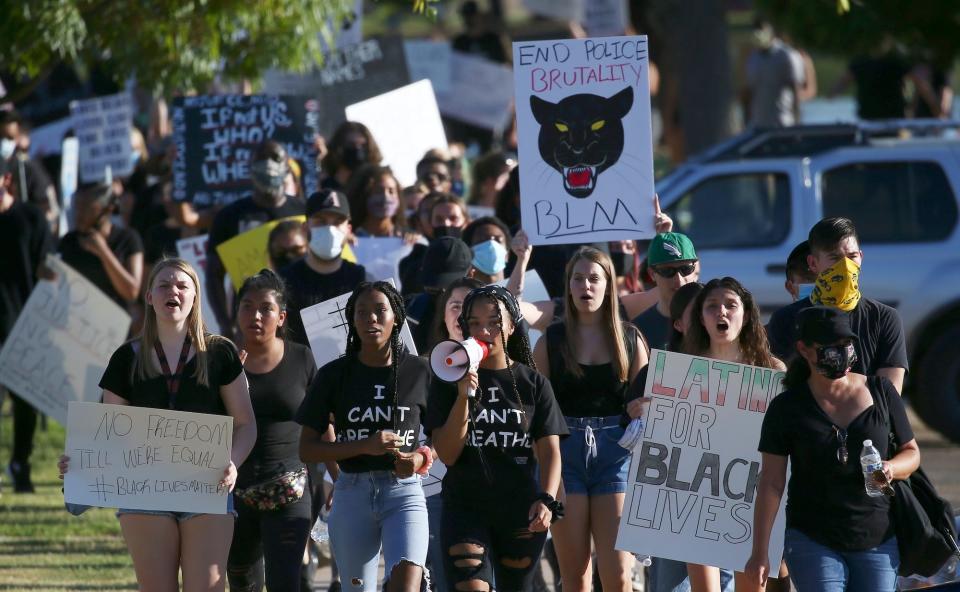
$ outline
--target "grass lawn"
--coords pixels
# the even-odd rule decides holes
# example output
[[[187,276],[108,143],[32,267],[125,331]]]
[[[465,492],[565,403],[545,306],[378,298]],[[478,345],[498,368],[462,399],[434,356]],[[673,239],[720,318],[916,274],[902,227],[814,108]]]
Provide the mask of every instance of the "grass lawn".
[[[32,463],[36,494],[13,494],[9,478],[4,474],[2,494],[0,498],[0,590],[42,591],[65,590],[136,590],[136,582],[132,564],[120,534],[119,524],[112,509],[91,509],[79,517],[70,516],[64,508],[60,481],[57,476],[56,460],[63,451],[65,432],[59,424],[51,420],[46,431],[38,428]],[[9,460],[12,437],[12,421],[8,412],[0,421],[0,463],[4,468]]]

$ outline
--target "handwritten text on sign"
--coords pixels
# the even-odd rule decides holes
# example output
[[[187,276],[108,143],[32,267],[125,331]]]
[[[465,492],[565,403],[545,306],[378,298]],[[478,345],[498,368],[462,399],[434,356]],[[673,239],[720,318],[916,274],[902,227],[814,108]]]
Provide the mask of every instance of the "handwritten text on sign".
[[[233,417],[148,408],[92,403],[70,403],[65,455],[70,457],[69,469],[65,477],[65,502],[102,507],[226,514],[228,490],[218,485],[231,458]]]
[[[783,372],[653,349],[644,393],[652,399],[646,415],[643,439],[633,451],[627,495],[616,547],[636,553],[738,570],[743,570],[751,552],[754,507],[761,455],[757,450],[763,416],[771,399],[782,391]],[[770,541],[769,555],[772,565],[777,565],[783,549],[784,516],[782,505]]]
[[[115,95],[71,102],[72,126],[79,140],[80,152],[80,175],[83,182],[96,182],[105,180],[105,170],[108,165],[113,176],[129,175],[134,168],[130,157],[132,151],[130,135],[132,124],[133,104],[129,94],[123,93]]]

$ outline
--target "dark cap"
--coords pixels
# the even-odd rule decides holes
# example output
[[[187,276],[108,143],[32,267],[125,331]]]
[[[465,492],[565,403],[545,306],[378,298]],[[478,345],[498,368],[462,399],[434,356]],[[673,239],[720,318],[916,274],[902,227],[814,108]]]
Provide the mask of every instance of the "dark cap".
[[[328,212],[342,215],[349,219],[350,217],[350,210],[348,200],[344,194],[332,189],[322,189],[310,195],[306,203],[305,213],[308,218],[315,214]]]
[[[452,237],[442,237],[431,242],[424,256],[421,271],[423,286],[428,288],[445,289],[454,281],[465,276],[471,265],[473,255],[469,246],[460,239]]]
[[[858,339],[852,329],[849,316],[846,312],[832,307],[822,306],[813,306],[799,312],[796,319],[798,338],[806,343],[817,343],[823,345],[830,344],[845,339]]]

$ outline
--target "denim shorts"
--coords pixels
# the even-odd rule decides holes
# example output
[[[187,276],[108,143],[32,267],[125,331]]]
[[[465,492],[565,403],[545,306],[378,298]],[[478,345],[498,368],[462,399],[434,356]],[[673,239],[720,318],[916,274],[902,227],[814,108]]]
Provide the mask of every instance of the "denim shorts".
[[[159,516],[169,517],[175,520],[179,523],[187,520],[196,516],[204,515],[206,513],[198,513],[178,511],[147,510],[135,509],[125,509],[121,508],[115,513],[118,518],[122,515],[129,514],[133,514]],[[227,510],[226,514],[236,517],[237,513],[234,507],[233,493],[227,495]]]
[[[625,430],[620,425],[620,416],[582,418],[564,417],[571,434],[560,441],[563,486],[566,493],[592,496],[626,492],[630,458],[630,452],[617,444]]]

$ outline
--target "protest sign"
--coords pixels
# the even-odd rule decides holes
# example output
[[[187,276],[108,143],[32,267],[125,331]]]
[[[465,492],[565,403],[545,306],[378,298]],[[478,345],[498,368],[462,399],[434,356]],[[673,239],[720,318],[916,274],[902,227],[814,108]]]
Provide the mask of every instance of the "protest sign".
[[[299,311],[313,356],[318,368],[335,359],[345,354],[350,319],[346,319],[345,312],[346,303],[353,292],[350,292],[306,308]],[[401,339],[411,354],[418,355],[408,324],[405,323],[401,331]],[[395,281],[391,278],[384,280],[395,286]]]
[[[39,280],[0,351],[0,382],[41,412],[64,424],[67,418],[68,401],[98,401],[101,394],[98,384],[114,351],[125,341],[130,325],[130,317],[125,311],[84,277],[58,259],[49,256],[46,264],[58,275],[54,281]]]
[[[282,144],[290,157],[300,164],[304,189],[308,196],[319,188],[314,139],[319,132],[320,107],[316,100],[301,97],[258,95],[181,96],[174,101],[172,117],[177,154],[173,167],[173,197],[175,201],[190,201],[199,208],[228,204],[253,193],[249,170],[251,155],[263,140],[272,139]]]
[[[451,79],[449,89],[442,91],[435,88],[438,107],[443,115],[483,128],[497,130],[501,129],[509,122],[511,106],[514,98],[512,69],[507,66],[477,56],[454,51],[450,59]]]
[[[218,245],[216,249],[222,263],[234,286],[238,290],[245,279],[256,274],[262,269],[270,267],[268,248],[269,233],[278,225],[285,220],[306,221],[306,216],[294,216],[267,222],[234,237]]]
[[[524,275],[524,287],[522,297],[523,301],[532,303],[545,301],[549,301],[550,297],[545,285],[536,270],[529,270]],[[543,334],[536,329],[530,328],[528,331],[528,338],[533,349]],[[509,278],[506,278],[496,284],[504,287],[508,284]]]
[[[624,35],[629,24],[629,10],[626,0],[591,0],[585,3],[584,27],[588,35],[592,37]]]
[[[197,274],[200,284],[201,299],[202,305],[201,312],[204,323],[208,331],[219,335],[221,331],[212,306],[208,304],[210,300],[207,295],[205,272],[208,244],[208,235],[202,235],[178,240],[176,244],[178,256],[191,265]]]
[[[133,169],[130,133],[132,124],[133,104],[129,93],[120,94],[72,102],[70,106],[72,126],[79,141],[80,178],[85,183],[105,181],[105,169],[109,166],[114,177],[129,175]]]
[[[647,46],[646,36],[513,43],[517,117],[518,123],[522,222],[532,245],[603,241],[650,238],[653,234],[654,200]]]
[[[413,247],[400,238],[361,237],[353,248],[354,254],[358,263],[364,266],[368,276],[378,280],[385,280],[399,276],[399,261],[411,253]]]
[[[449,41],[443,40],[419,39],[412,39],[403,41],[404,52],[411,82],[427,79],[431,81],[435,92],[439,94],[450,90],[452,82],[452,49]]]
[[[328,32],[334,35],[334,47],[338,49],[354,45],[362,41],[363,17],[363,0],[354,0],[354,4],[352,10],[338,22],[333,19],[328,19],[325,27]],[[330,48],[325,34],[319,32],[318,37],[324,53],[328,52]]]
[[[376,138],[383,157],[383,164],[390,167],[403,187],[416,183],[416,164],[428,150],[439,148],[447,149],[447,142],[436,100],[429,80],[422,80],[346,107],[347,119],[365,124]]]
[[[64,478],[64,499],[68,503],[100,507],[219,514],[226,514],[228,490],[219,484],[229,463],[232,445],[233,420],[231,416],[194,413],[162,409],[72,401],[69,406],[65,453],[70,459],[69,469]]]
[[[761,456],[757,450],[763,418],[770,401],[781,392],[785,372],[653,349],[644,392],[652,400],[647,411],[642,439],[633,451],[624,506],[616,546],[619,550],[742,571],[752,551],[753,517]],[[770,565],[779,565],[783,548],[784,508],[782,503],[772,530],[769,551]]]
[[[79,154],[79,143],[76,137],[63,138],[61,153],[60,188],[60,194],[62,198],[62,207],[60,213],[60,222],[59,231],[61,237],[74,228],[75,219],[72,209],[72,200],[78,186]]]
[[[349,105],[381,94],[408,84],[410,80],[401,39],[393,37],[368,39],[326,54],[321,65],[304,74],[269,70],[264,75],[264,88],[276,94],[306,96],[315,99],[321,107],[318,124],[322,134],[329,139],[338,125],[346,120],[344,109]]]
[[[45,157],[61,153],[63,143],[73,126],[73,121],[71,117],[65,117],[40,126],[34,127],[30,132],[30,139],[29,154],[32,159],[41,159]]]

